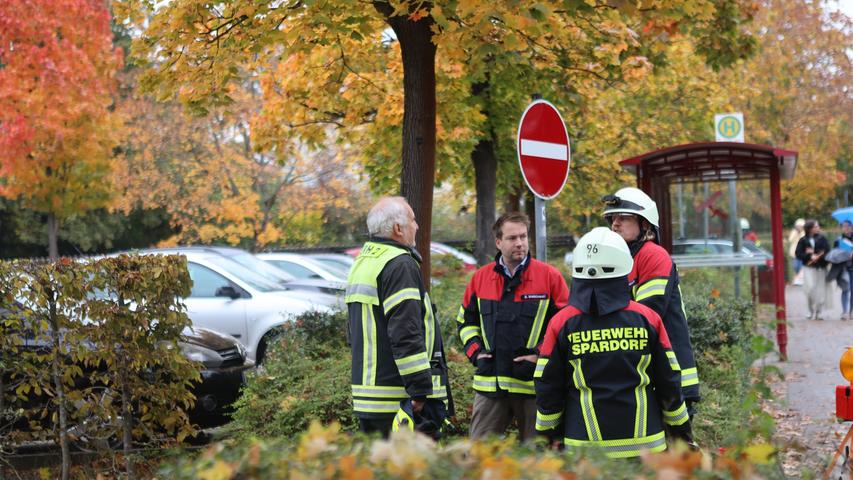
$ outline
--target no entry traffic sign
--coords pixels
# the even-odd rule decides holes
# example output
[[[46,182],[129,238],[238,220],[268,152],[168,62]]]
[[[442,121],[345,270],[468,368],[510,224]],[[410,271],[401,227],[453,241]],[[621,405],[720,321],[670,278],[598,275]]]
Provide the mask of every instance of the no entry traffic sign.
[[[568,177],[570,161],[570,143],[565,125],[558,111],[551,103],[540,99],[532,102],[522,115],[518,131],[517,152],[523,177],[530,190],[537,196],[543,199],[551,199],[560,193]]]

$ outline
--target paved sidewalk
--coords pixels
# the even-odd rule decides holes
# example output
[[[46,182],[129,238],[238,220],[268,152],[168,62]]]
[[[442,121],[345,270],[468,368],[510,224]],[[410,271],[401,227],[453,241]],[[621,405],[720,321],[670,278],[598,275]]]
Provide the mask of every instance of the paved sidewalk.
[[[840,292],[836,287],[833,291],[832,302],[823,312],[823,320],[807,320],[807,304],[802,287],[787,286],[786,299],[788,326],[788,362],[777,363],[785,375],[785,382],[777,390],[785,401],[783,411],[777,412],[777,436],[781,436],[780,440],[790,442],[791,449],[786,455],[791,466],[798,464],[807,471],[820,475],[851,423],[838,424],[835,417],[835,386],[848,383],[840,374],[838,367],[839,358],[847,346],[853,346],[853,321],[841,321]],[[799,473],[786,468],[786,473],[793,476]]]

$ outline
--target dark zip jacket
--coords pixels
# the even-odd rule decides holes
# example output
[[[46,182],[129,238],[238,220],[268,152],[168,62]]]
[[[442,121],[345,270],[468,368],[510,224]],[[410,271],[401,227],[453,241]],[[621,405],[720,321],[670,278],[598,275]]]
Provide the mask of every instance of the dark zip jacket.
[[[825,236],[819,234],[811,236],[805,236],[800,239],[796,247],[795,254],[798,259],[800,259],[805,267],[816,268],[822,268],[826,267],[828,263],[825,259],[825,255],[829,252],[829,243]],[[811,247],[810,239],[814,239],[813,253],[806,253],[806,249]],[[813,257],[823,252],[824,256],[820,257],[812,263]]]
[[[663,323],[655,311],[630,299],[626,276],[615,279],[601,280],[574,279],[568,307],[560,311],[550,322],[542,347],[535,374],[537,414],[536,427],[538,432],[552,439],[561,439],[568,449],[580,447],[600,447],[609,457],[635,457],[644,450],[659,452],[666,448],[664,424],[668,425],[674,435],[690,441],[691,431],[689,416],[682,396],[680,370]]]
[[[535,392],[533,382],[535,363],[526,361],[514,362],[513,358],[537,353],[549,320],[561,308],[567,304],[568,288],[562,275],[552,265],[528,257],[511,278],[507,276],[499,261],[499,252],[495,261],[479,269],[474,275],[467,286],[457,318],[457,327],[468,358],[477,367],[473,387],[477,392],[490,397],[498,397],[513,394],[533,396]],[[482,352],[492,353],[492,358],[477,360],[477,356]]]
[[[685,311],[682,296],[677,268],[667,251],[659,245],[651,241],[636,241],[629,244],[634,261],[633,267],[628,279],[633,300],[654,310],[662,320],[681,368],[681,379],[684,398],[691,404],[700,400],[699,379]]]
[[[389,239],[374,239],[364,245],[349,274],[346,297],[349,322],[349,338],[352,351],[352,382],[353,405],[356,416],[364,418],[383,418],[394,417],[402,400],[434,398],[445,402],[451,415],[454,411],[448,395],[447,371],[440,329],[429,296],[423,285],[419,265],[421,257],[415,250]]]

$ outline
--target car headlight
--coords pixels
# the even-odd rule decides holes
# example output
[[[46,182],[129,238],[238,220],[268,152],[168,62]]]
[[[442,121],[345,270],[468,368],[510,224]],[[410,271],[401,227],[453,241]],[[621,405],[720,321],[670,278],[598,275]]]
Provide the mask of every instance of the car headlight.
[[[202,363],[205,367],[212,368],[218,367],[222,362],[221,356],[216,352],[210,349],[198,345],[180,342],[180,347],[183,354],[189,360]]]

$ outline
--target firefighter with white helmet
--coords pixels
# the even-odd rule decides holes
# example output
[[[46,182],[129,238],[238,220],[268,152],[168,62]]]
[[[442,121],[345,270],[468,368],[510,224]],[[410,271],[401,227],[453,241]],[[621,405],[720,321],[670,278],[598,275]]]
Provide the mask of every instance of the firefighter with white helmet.
[[[622,237],[604,227],[597,227],[582,237],[574,251],[573,280],[569,304],[552,319],[547,329],[534,376],[537,409],[536,430],[567,448],[599,447],[610,457],[636,457],[644,451],[658,452],[666,449],[665,423],[673,435],[692,444],[690,419],[682,396],[680,371],[665,328],[658,314],[654,310],[631,300],[627,279],[634,265],[630,250]]]
[[[656,203],[642,189],[627,187],[604,197],[605,208],[603,214],[614,232],[618,233],[627,244],[634,261],[633,267],[628,276],[630,291],[634,300],[652,309],[662,318],[681,369],[681,384],[691,417],[693,413],[693,405],[700,400],[698,373],[681,294],[677,269],[668,252],[659,245],[659,217]]]

